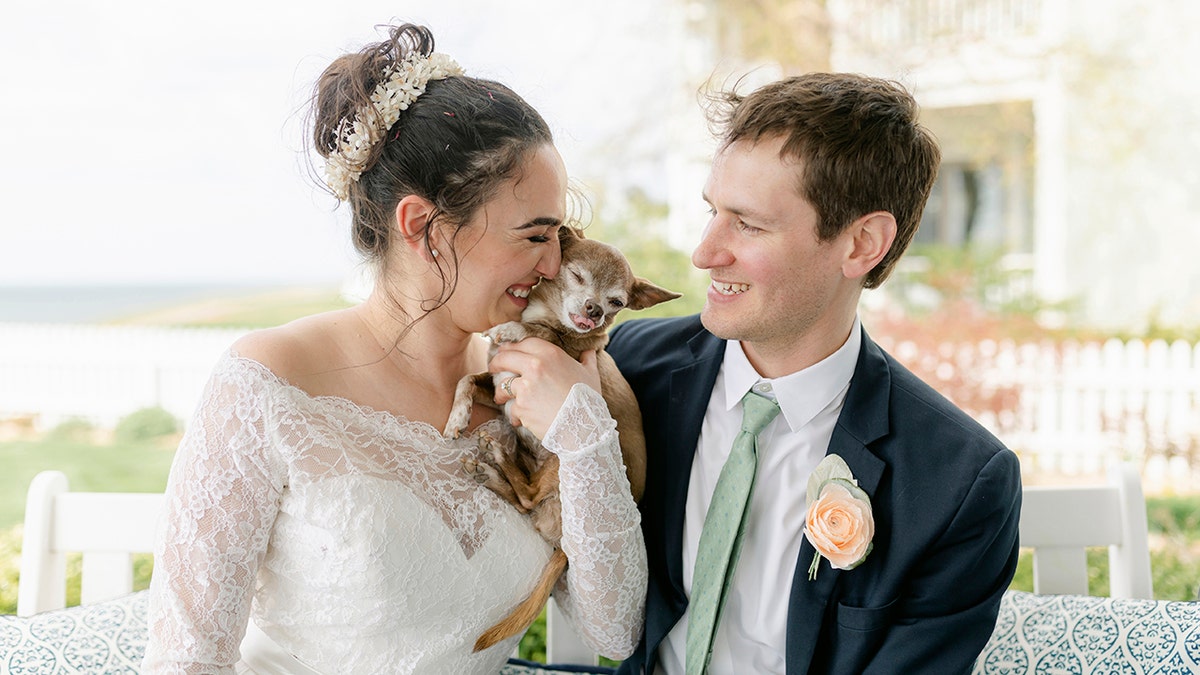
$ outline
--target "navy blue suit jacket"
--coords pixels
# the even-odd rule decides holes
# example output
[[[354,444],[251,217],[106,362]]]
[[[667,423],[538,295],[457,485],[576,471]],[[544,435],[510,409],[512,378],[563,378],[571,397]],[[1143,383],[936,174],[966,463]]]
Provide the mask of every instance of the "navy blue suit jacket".
[[[808,568],[815,551],[805,539],[799,554],[788,603],[786,642],[787,673],[861,674],[966,673],[989,638],[996,620],[1001,597],[1012,579],[1017,559],[1021,488],[1018,460],[998,440],[878,347],[863,331],[861,353],[827,452],[840,455],[871,499],[876,525],[874,549],[863,564],[850,571],[833,570],[823,558],[815,581],[808,580]],[[643,416],[648,456],[646,493],[640,505],[648,554],[649,576],[645,632],[637,651],[621,665],[620,673],[653,673],[659,645],[686,609],[681,556],[686,493],[702,421],[727,343],[704,330],[698,316],[630,321],[613,330],[608,350],[637,395]]]

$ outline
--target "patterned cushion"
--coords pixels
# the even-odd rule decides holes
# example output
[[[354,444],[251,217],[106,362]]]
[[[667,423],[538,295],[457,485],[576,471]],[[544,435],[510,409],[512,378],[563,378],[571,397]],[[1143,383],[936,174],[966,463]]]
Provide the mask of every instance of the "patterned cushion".
[[[1037,595],[1010,590],[1003,598],[995,631],[975,664],[973,673],[992,675],[1058,673],[1120,673],[1156,675],[1200,673],[1200,603],[1125,599],[1062,595]]]
[[[143,591],[109,601],[24,617],[0,614],[0,673],[49,675],[56,674],[95,673],[136,675],[147,641],[147,593]]]
[[[46,612],[29,617],[0,615],[0,673],[16,675],[137,674],[147,641],[147,591],[142,591],[116,599],[91,605]],[[551,666],[513,659],[501,671],[501,675],[557,675],[569,673],[612,673],[614,669],[597,666]]]

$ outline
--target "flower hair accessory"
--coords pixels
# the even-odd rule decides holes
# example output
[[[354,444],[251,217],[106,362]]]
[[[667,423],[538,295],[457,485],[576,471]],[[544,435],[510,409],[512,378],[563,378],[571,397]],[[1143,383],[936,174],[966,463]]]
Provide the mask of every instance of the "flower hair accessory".
[[[807,487],[807,512],[803,534],[816,551],[809,569],[809,580],[815,580],[821,557],[825,557],[834,569],[850,570],[861,564],[873,549],[874,521],[869,497],[859,486],[845,461],[837,454],[830,454],[823,459],[810,476]]]
[[[340,200],[348,199],[350,183],[357,180],[366,169],[373,148],[386,134],[399,118],[401,112],[407,109],[424,91],[428,82],[464,74],[462,69],[449,55],[434,53],[427,56],[414,52],[392,66],[371,94],[371,103],[360,108],[352,120],[343,119],[337,130],[336,148],[326,157],[325,182]]]

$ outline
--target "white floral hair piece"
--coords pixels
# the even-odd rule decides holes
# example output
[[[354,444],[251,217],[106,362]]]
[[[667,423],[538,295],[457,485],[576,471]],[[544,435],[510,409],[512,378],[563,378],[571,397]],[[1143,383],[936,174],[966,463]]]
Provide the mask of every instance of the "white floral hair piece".
[[[446,54],[436,53],[425,56],[414,51],[393,66],[371,94],[371,104],[362,106],[357,112],[353,120],[344,119],[338,127],[336,147],[326,158],[325,181],[340,200],[347,200],[351,181],[357,181],[366,168],[372,149],[398,120],[401,112],[407,109],[424,91],[428,82],[464,74],[462,68]]]

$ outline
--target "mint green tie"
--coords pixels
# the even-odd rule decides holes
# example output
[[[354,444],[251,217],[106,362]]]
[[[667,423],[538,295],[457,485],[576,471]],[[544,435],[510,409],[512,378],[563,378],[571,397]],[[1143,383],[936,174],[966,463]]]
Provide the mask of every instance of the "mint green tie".
[[[742,425],[717,481],[702,529],[695,563],[689,609],[689,619],[686,641],[686,675],[700,675],[705,672],[711,653],[713,636],[726,600],[729,581],[732,577],[739,557],[743,532],[754,484],[757,455],[757,436],[780,412],[779,404],[750,390],[742,399],[743,411]]]

